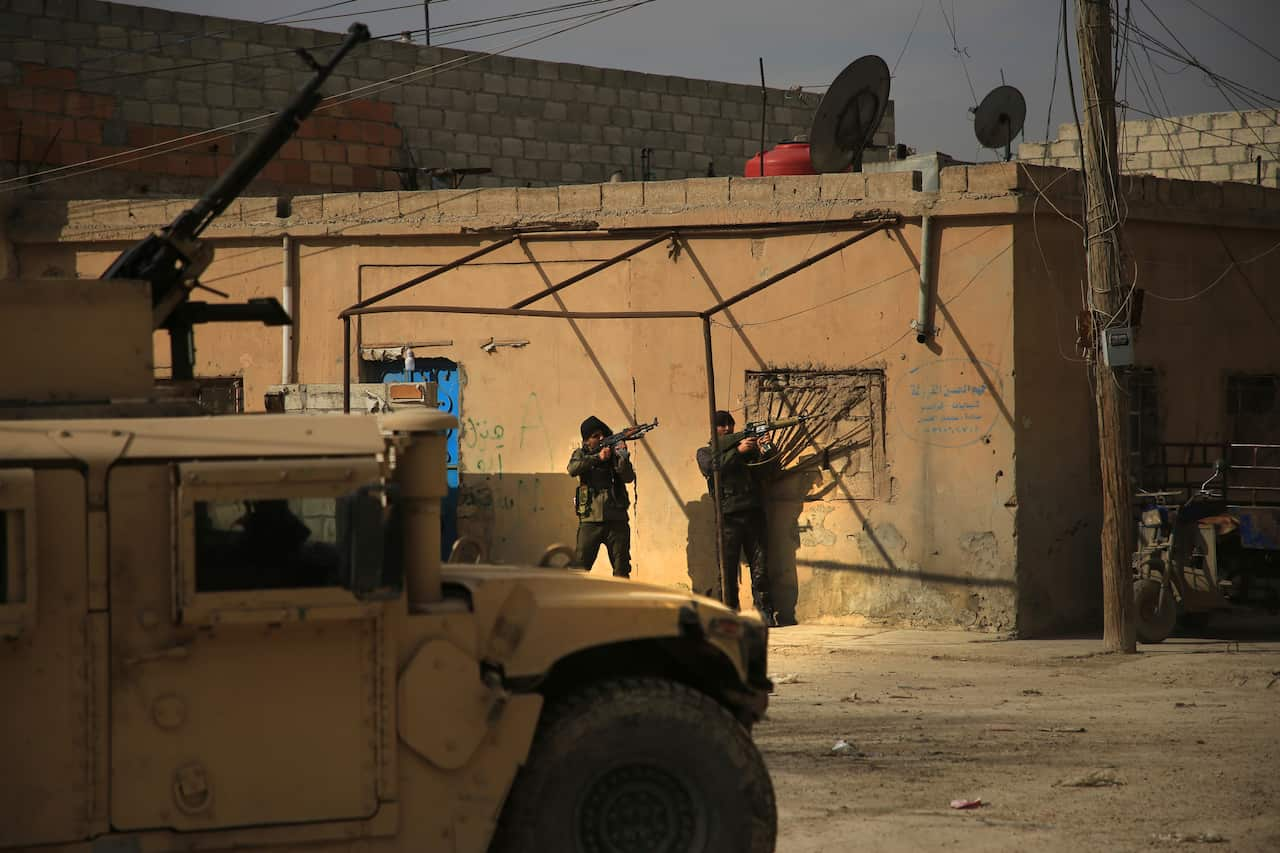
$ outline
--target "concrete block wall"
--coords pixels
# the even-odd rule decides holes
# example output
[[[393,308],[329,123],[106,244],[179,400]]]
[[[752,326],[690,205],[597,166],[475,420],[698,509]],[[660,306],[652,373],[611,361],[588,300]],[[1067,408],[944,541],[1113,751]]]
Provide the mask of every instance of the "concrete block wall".
[[[1260,157],[1262,184],[1271,187],[1280,186],[1280,116],[1276,110],[1210,113],[1159,119],[1124,121],[1117,134],[1121,157],[1120,168],[1123,173],[1146,174],[1176,179],[1221,182],[1258,182]],[[1074,122],[1059,126],[1056,140],[1020,144],[1018,159],[1039,164],[1080,168],[1080,139]]]
[[[658,180],[741,173],[745,161],[759,149],[761,104],[758,87],[518,58],[377,40],[358,47],[323,88],[338,94],[449,62],[449,66],[403,79],[403,84],[368,90],[337,108],[318,110],[253,187],[252,194],[336,192],[401,188],[397,167],[492,169],[489,175],[468,177],[465,186],[544,186],[607,181],[616,170],[627,180],[639,178],[641,148],[653,148],[653,174]],[[68,168],[31,187],[40,194],[60,197],[173,195],[199,192],[252,136],[245,128],[207,135],[194,135],[281,109],[310,76],[293,50],[304,47],[323,59],[341,39],[340,34],[186,14],[94,0],[0,0],[0,27],[8,48],[0,53],[0,179],[98,159],[91,172]],[[815,105],[792,100],[781,90],[768,91],[768,143],[807,132]],[[876,135],[878,145],[894,143],[892,109]]]

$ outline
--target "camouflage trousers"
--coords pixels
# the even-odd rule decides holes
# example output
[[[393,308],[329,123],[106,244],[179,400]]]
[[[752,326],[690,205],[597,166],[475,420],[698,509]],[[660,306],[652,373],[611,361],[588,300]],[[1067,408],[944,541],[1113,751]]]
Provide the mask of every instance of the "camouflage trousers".
[[[575,566],[590,570],[598,555],[599,550],[602,545],[606,547],[614,576],[628,578],[631,571],[630,540],[629,521],[605,521],[603,522],[580,522],[577,536]]]

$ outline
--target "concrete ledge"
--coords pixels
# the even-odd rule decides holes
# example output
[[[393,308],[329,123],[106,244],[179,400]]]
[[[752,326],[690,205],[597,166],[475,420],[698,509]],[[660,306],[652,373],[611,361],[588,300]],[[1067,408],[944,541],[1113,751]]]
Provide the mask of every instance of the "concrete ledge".
[[[559,207],[561,211],[578,210],[599,210],[602,205],[602,198],[601,185],[597,184],[589,185],[566,185],[558,187],[559,201]]]
[[[1013,162],[943,168],[938,193],[922,193],[920,171],[750,178],[704,178],[670,181],[568,185],[542,188],[498,188],[404,192],[333,193],[293,197],[290,217],[277,219],[274,196],[236,200],[208,231],[211,236],[243,238],[272,236],[286,231],[298,235],[381,234],[456,233],[459,228],[504,229],[534,222],[546,223],[567,212],[582,211],[603,227],[750,222],[800,222],[866,215],[872,211],[909,218],[928,212],[942,216],[1015,215],[1045,208],[1041,196],[1075,219],[1080,216],[1080,172],[1062,167]],[[1131,219],[1259,228],[1280,228],[1280,189],[1233,182],[1213,183],[1130,174],[1121,177]],[[74,239],[98,241],[135,239],[167,223],[193,202],[189,199],[139,200],[27,201],[18,207],[8,226],[9,239],[27,243]]]

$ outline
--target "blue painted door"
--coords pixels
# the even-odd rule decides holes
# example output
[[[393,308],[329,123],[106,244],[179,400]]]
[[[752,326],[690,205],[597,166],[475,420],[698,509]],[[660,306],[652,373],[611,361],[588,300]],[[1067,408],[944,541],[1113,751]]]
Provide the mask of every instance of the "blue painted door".
[[[402,363],[398,366],[385,368],[380,381],[385,383],[394,382],[436,382],[439,408],[453,415],[461,421],[460,394],[460,379],[458,365],[451,360],[443,358],[416,358],[414,371],[410,374],[406,372]],[[441,508],[442,525],[441,542],[442,560],[447,557],[457,537],[457,507],[459,483],[459,437],[457,428],[449,431],[447,439],[447,471],[448,491]]]

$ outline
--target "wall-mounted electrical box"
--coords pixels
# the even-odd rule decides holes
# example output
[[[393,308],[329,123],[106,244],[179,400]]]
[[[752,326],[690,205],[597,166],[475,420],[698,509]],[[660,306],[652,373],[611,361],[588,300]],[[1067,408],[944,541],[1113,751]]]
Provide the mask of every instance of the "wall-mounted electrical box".
[[[1111,368],[1129,367],[1135,363],[1134,356],[1134,338],[1133,329],[1129,327],[1112,327],[1104,330],[1103,339],[1103,351],[1104,363]]]

